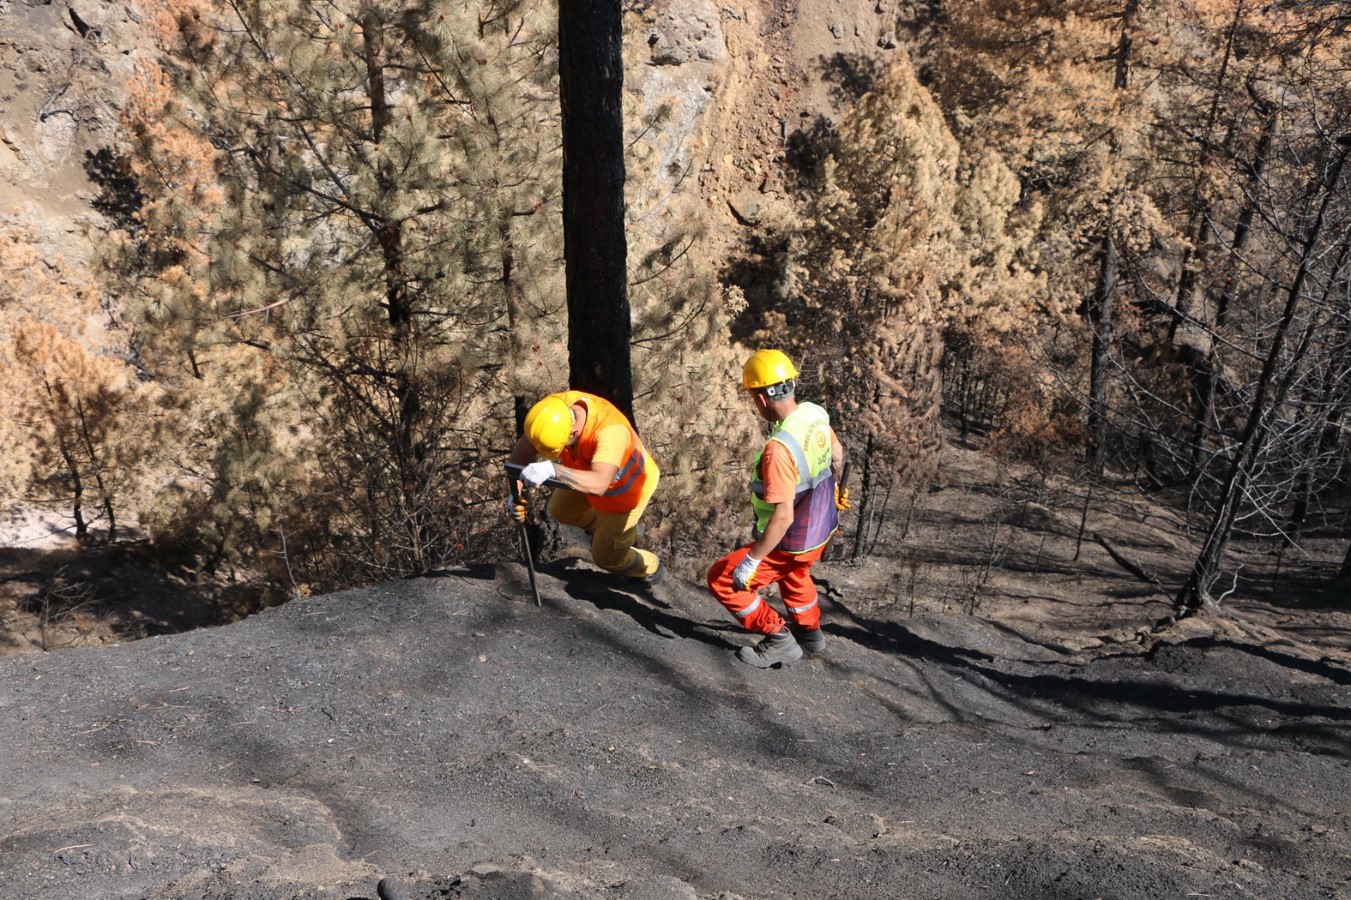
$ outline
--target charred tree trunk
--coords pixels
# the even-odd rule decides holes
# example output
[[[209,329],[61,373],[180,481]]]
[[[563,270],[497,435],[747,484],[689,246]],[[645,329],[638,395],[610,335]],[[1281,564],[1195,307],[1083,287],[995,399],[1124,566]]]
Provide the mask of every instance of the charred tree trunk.
[[[422,572],[427,565],[425,531],[420,523],[426,478],[417,435],[417,428],[422,415],[422,396],[416,371],[409,361],[414,328],[412,302],[408,289],[402,221],[384,218],[371,224],[382,256],[387,316],[397,361],[386,376],[398,407],[390,442],[400,482],[401,516],[414,570]],[[375,10],[367,9],[361,17],[371,113],[371,141],[374,146],[380,146],[393,115],[384,79],[384,22]],[[396,174],[387,162],[377,169],[376,180],[382,192],[392,192],[396,185]]]
[[[402,222],[390,219],[384,219],[373,224],[384,265],[385,300],[389,324],[394,331],[396,343],[403,343],[412,321],[412,312],[407,290],[403,245]],[[391,121],[392,113],[385,87],[383,49],[384,40],[383,23],[375,11],[367,9],[362,18],[365,59],[371,108],[371,143],[379,146]],[[377,182],[384,193],[394,189],[394,174],[389,164],[384,162],[377,171]]]
[[[1279,110],[1277,104],[1259,95],[1255,88],[1250,87],[1249,92],[1255,101],[1256,107],[1264,116],[1261,132],[1250,163],[1246,168],[1246,189],[1244,193],[1247,199],[1235,226],[1227,258],[1224,278],[1220,295],[1215,304],[1215,321],[1217,329],[1224,327],[1228,320],[1229,310],[1233,300],[1233,286],[1241,266],[1242,255],[1251,239],[1252,225],[1258,211],[1256,198],[1259,186],[1262,182],[1275,137]]]
[[[1110,231],[1103,239],[1101,252],[1099,280],[1087,312],[1088,319],[1092,332],[1092,344],[1090,368],[1090,387],[1088,421],[1090,442],[1088,450],[1088,463],[1090,471],[1097,477],[1102,474],[1107,438],[1108,383],[1113,332],[1113,317],[1116,287],[1119,276],[1119,257]]]
[[[1201,274],[1206,268],[1205,264],[1213,237],[1209,199],[1204,188],[1207,173],[1213,161],[1214,153],[1212,139],[1219,116],[1222,95],[1228,74],[1234,43],[1243,17],[1243,0],[1235,4],[1233,19],[1227,33],[1226,42],[1205,123],[1200,133],[1200,143],[1186,232],[1188,240],[1181,263],[1179,280],[1174,303],[1176,312],[1170,324],[1169,343],[1174,342],[1179,327],[1185,327],[1191,319],[1204,319],[1204,286]]]
[[[1108,386],[1111,350],[1115,326],[1114,311],[1115,297],[1120,274],[1120,258],[1114,235],[1116,205],[1115,201],[1101,238],[1098,282],[1086,308],[1086,316],[1093,333],[1091,357],[1088,426],[1089,433],[1088,464],[1092,474],[1101,475],[1105,457],[1108,425]],[[1121,16],[1122,22],[1118,43],[1111,56],[1115,61],[1114,88],[1120,92],[1128,86],[1129,80],[1133,20],[1139,5],[1138,0],[1128,0]],[[1115,155],[1120,151],[1113,139],[1111,152]],[[1126,189],[1123,184],[1118,190],[1117,200]]]
[[[78,400],[74,405],[73,410],[79,422],[79,439],[90,465],[90,471],[93,477],[101,499],[101,504],[108,521],[108,530],[107,541],[110,545],[116,541],[117,525],[111,492],[103,475],[104,468],[100,460],[100,455],[93,437],[93,423],[84,402]]]
[[[1234,287],[1242,256],[1251,238],[1253,220],[1257,214],[1256,191],[1261,181],[1271,149],[1277,122],[1276,106],[1253,95],[1265,116],[1262,129],[1251,163],[1247,168],[1248,199],[1239,215],[1227,256],[1226,271],[1214,309],[1214,328],[1217,332],[1227,325]],[[1193,482],[1199,479],[1206,464],[1205,459],[1216,399],[1220,368],[1217,341],[1212,339],[1205,366],[1200,370],[1196,393],[1199,399],[1195,417],[1195,431],[1192,443],[1191,473]]]
[[[631,325],[627,283],[627,249],[624,225],[624,188],[625,180],[622,109],[622,9],[618,0],[561,0],[559,8],[559,66],[563,151],[563,215],[567,302],[569,317],[569,362],[571,387],[608,398],[633,421],[633,393],[630,350]]]
[[[515,277],[515,255],[511,237],[510,219],[504,216],[499,223],[499,234],[502,244],[500,267],[500,277],[507,313],[510,362],[514,368],[522,365],[523,345],[520,334],[521,317],[520,298],[520,287]],[[524,422],[529,406],[529,400],[523,395],[517,394],[513,395],[514,435],[518,437],[524,434]]]
[[[72,493],[72,515],[76,525],[76,540],[82,544],[88,542],[88,525],[83,514],[83,507],[84,487],[77,462],[68,447],[64,437],[58,436],[60,452],[71,479]]]
[[[861,501],[856,511],[854,539],[850,554],[850,560],[857,560],[866,555],[866,534],[870,528],[873,511],[872,498],[873,490],[872,477],[873,473],[872,468],[874,444],[873,434],[869,434],[866,441],[863,457],[863,472],[861,486],[858,495]]]
[[[1293,545],[1306,523],[1310,505],[1314,495],[1314,471],[1321,460],[1334,451],[1341,435],[1341,408],[1333,409],[1333,396],[1349,373],[1345,357],[1333,351],[1332,359],[1324,366],[1317,396],[1301,405],[1309,430],[1309,448],[1303,455],[1302,465],[1296,477],[1292,510],[1288,518],[1284,540],[1287,546]],[[1342,272],[1351,251],[1351,233],[1342,240],[1332,272]],[[1345,293],[1348,286],[1344,278],[1333,278],[1329,282],[1320,301],[1326,304],[1334,290]],[[1347,346],[1348,327],[1344,323],[1334,330],[1328,348]]]
[[[1179,618],[1215,609],[1215,601],[1210,592],[1219,575],[1238,512],[1264,444],[1269,437],[1268,412],[1283,402],[1292,379],[1291,369],[1307,349],[1314,327],[1312,318],[1301,344],[1284,372],[1278,372],[1286,342],[1300,306],[1305,286],[1336,190],[1351,144],[1345,136],[1338,142],[1342,145],[1322,190],[1322,199],[1314,219],[1301,243],[1299,265],[1286,293],[1286,302],[1257,382],[1248,418],[1230,462],[1229,471],[1201,551],[1186,582],[1176,596],[1175,604]]]

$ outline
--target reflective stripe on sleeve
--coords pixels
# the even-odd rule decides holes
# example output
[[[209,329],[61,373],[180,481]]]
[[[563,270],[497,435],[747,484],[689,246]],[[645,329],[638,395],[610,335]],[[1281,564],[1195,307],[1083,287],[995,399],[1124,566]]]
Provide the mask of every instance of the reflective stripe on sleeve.
[[[771,438],[779,442],[793,454],[799,477],[795,493],[800,494],[811,488],[810,467],[804,451],[796,437],[786,431],[780,431]]]

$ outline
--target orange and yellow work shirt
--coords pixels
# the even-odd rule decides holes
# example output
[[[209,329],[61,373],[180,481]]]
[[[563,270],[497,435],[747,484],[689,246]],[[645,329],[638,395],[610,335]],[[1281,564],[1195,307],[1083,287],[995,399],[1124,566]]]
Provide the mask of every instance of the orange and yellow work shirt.
[[[771,441],[766,444],[761,460],[761,478],[764,483],[764,501],[776,505],[780,503],[794,501],[799,477],[798,468],[792,452],[784,445],[777,441]]]
[[[566,467],[589,470],[594,463],[615,465],[618,470],[605,494],[598,496],[586,495],[587,502],[599,512],[630,512],[645,502],[655,490],[659,477],[659,470],[626,417],[610,402],[596,395],[578,391],[566,391],[556,394],[570,405],[580,405],[587,409],[587,419],[575,448],[564,448],[559,461]]]

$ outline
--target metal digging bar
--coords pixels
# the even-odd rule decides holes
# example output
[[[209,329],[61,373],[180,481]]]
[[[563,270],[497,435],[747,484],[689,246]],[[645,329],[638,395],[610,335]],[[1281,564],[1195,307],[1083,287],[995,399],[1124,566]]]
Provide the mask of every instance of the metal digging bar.
[[[520,522],[519,527],[524,558],[529,575],[529,580],[532,594],[536,606],[541,608],[542,604],[537,584],[537,580],[526,522]],[[509,466],[506,474],[513,503],[519,501],[520,495],[518,491],[520,467]],[[512,468],[517,469],[513,474]]]

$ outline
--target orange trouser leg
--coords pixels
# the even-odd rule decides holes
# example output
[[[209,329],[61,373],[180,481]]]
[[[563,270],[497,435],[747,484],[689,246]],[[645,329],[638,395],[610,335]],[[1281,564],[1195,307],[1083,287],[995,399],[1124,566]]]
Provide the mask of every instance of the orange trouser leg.
[[[777,582],[790,619],[796,624],[809,629],[819,627],[820,613],[815,587],[810,577],[809,570],[819,554],[813,554],[809,560],[775,550],[762,560],[747,590],[738,590],[731,584],[734,568],[748,555],[749,544],[718,560],[708,572],[708,587],[715,597],[747,630],[761,634],[773,634],[785,626],[784,618],[754,591]]]
[[[808,630],[819,629],[821,614],[816,587],[810,575],[810,570],[819,554],[815,554],[809,561],[795,556],[796,565],[789,569],[779,581],[780,594],[789,618],[794,624]]]

